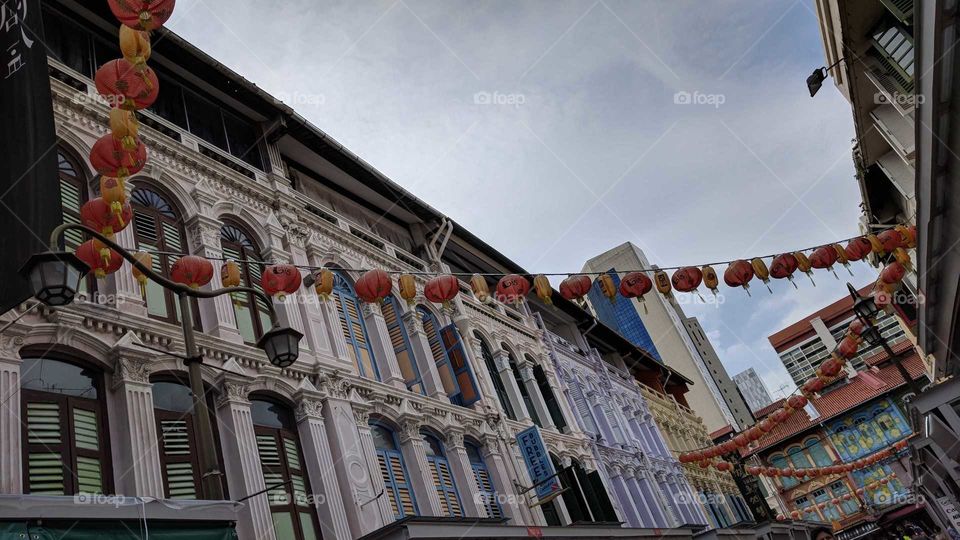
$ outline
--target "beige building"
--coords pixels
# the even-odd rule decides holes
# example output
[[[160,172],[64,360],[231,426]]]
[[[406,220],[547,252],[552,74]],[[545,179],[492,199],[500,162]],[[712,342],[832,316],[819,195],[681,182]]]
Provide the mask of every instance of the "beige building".
[[[713,444],[707,427],[698,414],[672,397],[657,391],[643,384],[638,384],[649,407],[654,420],[663,436],[671,453],[676,457],[682,452],[698,449]],[[685,476],[699,499],[697,502],[711,521],[716,522],[736,515],[733,505],[740,504],[740,492],[730,472],[721,472],[712,467],[702,468],[696,463],[682,464]],[[689,397],[692,393],[687,393],[685,397]]]
[[[637,300],[618,297],[612,307],[608,305],[606,298],[591,293],[590,300],[600,319],[640,347],[653,348],[650,352],[668,366],[675,369],[691,379],[694,383],[686,396],[689,405],[703,421],[709,433],[730,425],[739,430],[737,421],[724,399],[716,380],[691,338],[685,324],[686,319],[680,306],[656,293],[647,294],[643,303]],[[628,242],[607,251],[587,261],[584,266],[584,272],[625,271],[640,268],[650,268],[650,263],[639,248]],[[714,368],[718,373],[724,368],[717,362]],[[730,380],[723,370],[723,379]],[[614,276],[615,281],[619,283],[619,277]]]

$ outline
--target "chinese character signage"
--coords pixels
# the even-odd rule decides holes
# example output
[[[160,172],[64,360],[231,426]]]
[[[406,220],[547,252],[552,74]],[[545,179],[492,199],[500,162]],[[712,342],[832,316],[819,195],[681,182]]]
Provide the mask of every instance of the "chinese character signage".
[[[61,222],[56,140],[46,50],[43,44],[39,0],[0,0],[0,120],[0,152],[3,162],[0,172],[0,227],[5,239],[5,256],[0,259],[0,314],[27,299],[30,293],[27,281],[19,276],[18,270],[31,254],[46,250],[46,237]]]
[[[541,499],[550,494],[561,489],[553,464],[543,442],[539,430],[535,425],[517,434],[517,440],[531,479],[536,486],[537,497]]]

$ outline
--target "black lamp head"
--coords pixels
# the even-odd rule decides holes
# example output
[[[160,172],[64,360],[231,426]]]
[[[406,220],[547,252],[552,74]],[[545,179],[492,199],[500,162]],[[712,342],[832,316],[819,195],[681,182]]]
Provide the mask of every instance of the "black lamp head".
[[[810,97],[814,97],[821,87],[826,78],[826,68],[821,67],[816,69],[807,77],[806,82],[809,91]]]
[[[34,297],[44,304],[51,306],[63,306],[71,303],[79,290],[81,278],[90,270],[89,266],[73,253],[49,251],[32,255],[20,270],[20,274],[29,280]]]
[[[273,327],[260,338],[257,343],[258,347],[264,350],[271,364],[281,368],[287,367],[293,364],[299,356],[299,342],[304,335],[297,330],[287,327]]]

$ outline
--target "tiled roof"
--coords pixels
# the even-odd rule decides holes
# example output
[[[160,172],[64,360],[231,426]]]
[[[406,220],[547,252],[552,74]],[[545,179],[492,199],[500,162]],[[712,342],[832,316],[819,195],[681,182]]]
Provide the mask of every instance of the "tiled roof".
[[[894,364],[890,363],[874,372],[858,373],[856,377],[851,378],[847,384],[811,401],[821,415],[815,420],[810,419],[805,409],[797,410],[784,422],[777,425],[760,439],[757,447],[748,448],[741,451],[743,456],[747,456],[770,447],[795,435],[814,427],[827,420],[886,393],[904,384],[903,380]],[[925,367],[920,357],[915,352],[901,361],[912,378],[917,379],[925,374]],[[876,382],[883,384],[872,384]]]
[[[805,336],[815,333],[809,322],[816,318],[821,318],[829,329],[834,323],[834,319],[847,316],[852,313],[853,301],[851,295],[846,295],[840,299],[769,336],[768,340],[777,352],[781,351]],[[862,287],[858,292],[861,296],[870,295],[872,284]]]
[[[780,408],[785,401],[785,399],[780,399],[758,410],[753,412],[754,417],[759,420],[767,416],[772,413],[776,410]]]
[[[709,434],[712,441],[720,437],[733,432],[734,430],[732,426],[728,424]]]

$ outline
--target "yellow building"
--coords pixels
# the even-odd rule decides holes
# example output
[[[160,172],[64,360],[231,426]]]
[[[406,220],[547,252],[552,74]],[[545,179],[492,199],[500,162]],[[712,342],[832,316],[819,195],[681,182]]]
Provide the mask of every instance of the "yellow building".
[[[642,383],[637,383],[648,403],[655,422],[663,435],[671,452],[676,457],[682,452],[701,448],[713,444],[702,418],[698,416],[686,405],[680,402],[674,397],[660,392]],[[729,526],[736,520],[735,516],[741,513],[751,514],[745,507],[735,511],[734,504],[741,504],[739,497],[739,490],[730,472],[721,472],[712,467],[702,468],[697,463],[677,464],[683,468],[685,475],[698,498],[698,503],[710,520],[719,527]]]

